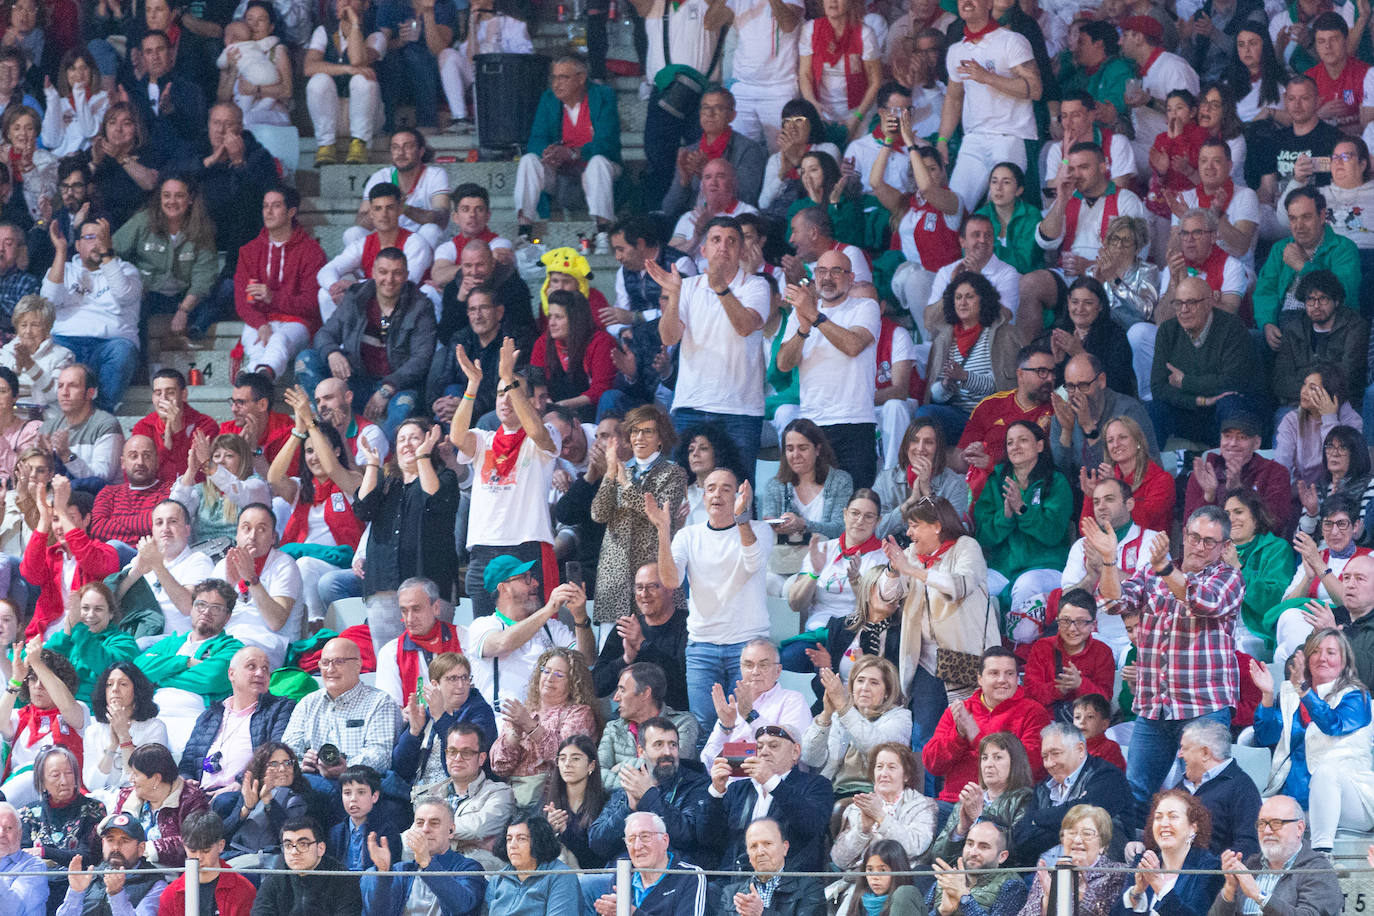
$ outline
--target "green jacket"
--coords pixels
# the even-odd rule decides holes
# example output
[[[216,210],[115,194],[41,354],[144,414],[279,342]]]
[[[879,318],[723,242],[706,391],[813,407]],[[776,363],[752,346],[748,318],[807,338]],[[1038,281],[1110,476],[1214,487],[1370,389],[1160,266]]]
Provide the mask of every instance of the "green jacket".
[[[1023,275],[1044,267],[1044,252],[1036,242],[1035,233],[1042,216],[1039,210],[1022,199],[1017,199],[1010,223],[1003,227],[994,204],[989,201],[975,212],[989,218],[992,222],[995,234],[994,255]]]
[[[86,624],[78,622],[74,625],[71,635],[60,630],[47,640],[45,647],[64,656],[73,664],[79,679],[75,695],[78,700],[90,704],[93,687],[101,673],[113,663],[136,658],[139,652],[135,638],[112,624],[99,634],[92,633]]]
[[[974,518],[989,569],[995,569],[1012,581],[1021,573],[1036,568],[1063,568],[1070,544],[1070,520],[1073,510],[1073,495],[1066,478],[1057,471],[1053,471],[1048,482],[1037,481],[1021,491],[1026,510],[1007,519],[1003,511],[1002,481],[1012,472],[1009,462],[999,464],[983,488],[974,509]]]
[[[1008,825],[1014,825],[1028,812],[1034,801],[1034,791],[1031,786],[1005,792],[985,806],[981,818],[996,820]],[[943,827],[925,854],[918,859],[923,864],[927,864],[939,858],[951,863],[962,854],[965,837],[955,835],[959,820],[959,811],[957,805],[946,818]]]
[[[1199,395],[1208,397],[1229,391],[1248,393],[1261,391],[1263,376],[1249,332],[1241,319],[1220,309],[1213,309],[1210,327],[1201,347],[1195,346],[1175,318],[1165,321],[1159,328],[1151,374],[1151,386],[1154,397],[1183,410],[1198,410],[1196,399]],[[1183,372],[1181,388],[1169,384],[1169,364]]]
[[[1123,679],[1117,696],[1117,704],[1119,712],[1119,718],[1121,722],[1134,721],[1137,717],[1133,710],[1133,688],[1129,682]],[[1134,665],[1137,659],[1137,649],[1133,644],[1128,650],[1122,663],[1122,667]]]
[[[1076,66],[1072,66],[1067,73],[1061,73],[1061,89],[1063,93],[1080,89],[1088,91],[1095,99],[1112,103],[1115,107],[1119,117],[1127,117],[1128,109],[1124,101],[1124,92],[1128,81],[1137,76],[1135,64],[1122,56],[1113,56],[1104,61],[1094,73],[1090,74]],[[1071,58],[1066,51],[1064,57]]]
[[[594,139],[577,150],[582,163],[600,154],[616,164],[621,162],[621,130],[616,92],[612,87],[588,82],[586,102],[590,104],[590,116]],[[561,143],[564,108],[551,89],[544,91],[539,100],[526,151],[538,157],[550,145]]]
[[[1271,649],[1275,646],[1276,617],[1270,618],[1269,613],[1281,600],[1292,578],[1295,565],[1295,554],[1288,541],[1272,533],[1267,532],[1257,536],[1245,545],[1236,545],[1245,587],[1242,603],[1242,620],[1252,634],[1263,639]]]
[[[767,369],[766,381],[773,389],[773,393],[765,396],[765,417],[770,420],[781,405],[799,405],[799,371],[795,368],[788,372],[782,372],[777,367],[777,355],[783,341],[782,331],[785,327],[791,310],[784,304],[781,326],[770,345]]]
[[[191,294],[203,299],[210,294],[219,270],[218,255],[213,245],[208,248],[196,248],[188,238],[173,246],[168,238],[154,233],[148,223],[147,209],[134,214],[115,234],[112,241],[116,255],[138,267],[145,292],[176,288],[180,295]]]
[[[1253,296],[1254,317],[1256,326],[1262,329],[1267,324],[1277,325],[1279,313],[1286,294],[1297,277],[1315,270],[1326,269],[1332,271],[1340,281],[1345,291],[1345,306],[1358,311],[1361,276],[1359,250],[1353,242],[1326,226],[1317,250],[1301,271],[1295,272],[1283,259],[1284,249],[1293,240],[1290,235],[1274,244],[1265,263],[1259,272]]]
[[[201,662],[194,666],[188,665],[190,658],[177,654],[188,638],[185,634],[169,635],[153,645],[135,659],[135,664],[146,674],[156,687],[174,687],[205,696],[208,703],[219,702],[228,696],[232,691],[227,674],[230,659],[245,644],[222,631],[219,635],[203,643],[192,655]]]

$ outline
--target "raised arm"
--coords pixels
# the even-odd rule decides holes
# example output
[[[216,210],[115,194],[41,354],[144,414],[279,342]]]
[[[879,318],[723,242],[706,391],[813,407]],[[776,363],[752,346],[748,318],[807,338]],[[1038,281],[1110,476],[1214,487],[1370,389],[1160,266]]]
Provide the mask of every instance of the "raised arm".
[[[458,344],[455,348],[457,362],[467,378],[467,387],[459,402],[453,417],[449,437],[452,445],[468,458],[475,457],[478,443],[476,434],[471,430],[471,422],[476,398],[483,375],[480,364],[468,357],[462,345]]]
[[[519,355],[513,338],[507,337],[503,340],[499,361],[500,389],[507,390],[512,408],[526,434],[542,452],[551,453],[555,451],[552,438],[525,392],[523,384],[516,374],[516,362]]]
[[[652,493],[646,493],[644,497],[645,513],[657,532],[657,560],[660,577],[665,587],[671,589],[676,588],[681,584],[682,578],[672,553],[671,516],[667,505],[661,505]]]

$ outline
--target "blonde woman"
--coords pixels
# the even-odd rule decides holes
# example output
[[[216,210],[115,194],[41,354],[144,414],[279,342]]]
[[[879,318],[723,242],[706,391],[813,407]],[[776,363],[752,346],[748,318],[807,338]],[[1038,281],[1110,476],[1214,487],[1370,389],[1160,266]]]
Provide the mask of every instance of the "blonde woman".
[[[173,484],[170,497],[185,506],[192,519],[192,543],[201,543],[216,539],[233,539],[237,528],[239,507],[258,502],[270,505],[271,495],[269,484],[254,474],[251,452],[245,440],[237,434],[221,434],[211,440],[198,429],[193,435],[186,472]]]
[[[813,770],[819,770],[834,786],[837,796],[872,790],[870,755],[881,743],[908,741],[911,731],[911,712],[904,706],[897,668],[890,661],[877,656],[863,655],[852,665],[847,684],[830,668],[821,669],[820,678],[824,688],[822,711],[807,728],[802,745],[802,762]]]
[[[1136,420],[1128,416],[1119,416],[1108,420],[1103,429],[1105,460],[1095,469],[1080,469],[1079,482],[1084,495],[1082,518],[1092,515],[1092,494],[1096,480],[1113,476],[1127,483],[1135,502],[1131,519],[1144,530],[1168,531],[1171,526],[1176,498],[1175,480],[1152,458],[1150,446],[1144,431]]]

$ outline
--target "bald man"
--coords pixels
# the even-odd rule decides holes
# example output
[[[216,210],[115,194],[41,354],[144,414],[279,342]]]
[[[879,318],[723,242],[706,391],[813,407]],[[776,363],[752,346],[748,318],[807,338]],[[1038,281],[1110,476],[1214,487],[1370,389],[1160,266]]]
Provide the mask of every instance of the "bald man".
[[[746,213],[758,213],[757,208],[739,200],[736,171],[729,159],[717,158],[710,161],[703,167],[700,178],[700,199],[697,205],[682,215],[677,221],[669,245],[695,259],[698,270],[706,270],[706,261],[700,250],[706,227],[711,219],[718,216],[737,217]]]
[[[1350,641],[1361,681],[1368,684],[1367,678],[1374,678],[1374,612],[1374,556],[1360,554],[1350,559],[1341,571],[1340,606],[1331,609],[1325,602],[1313,600],[1300,607],[1289,608],[1280,615],[1276,628],[1277,647],[1275,653],[1275,660],[1281,667],[1288,657],[1300,648],[1315,629],[1334,627],[1341,629]]]
[[[876,342],[881,330],[880,308],[874,298],[851,296],[855,276],[849,256],[833,249],[820,254],[814,269],[814,285],[787,285],[787,299],[793,305],[777,356],[777,368],[784,373],[799,367],[800,387],[800,416],[813,421],[826,432],[840,466],[850,474],[855,488],[872,486],[877,470],[874,403],[876,380]]]
[[[125,442],[121,456],[121,465],[126,482],[103,487],[96,496],[91,516],[90,533],[93,538],[111,543],[121,554],[121,560],[127,562],[133,558],[134,548],[139,539],[152,533],[152,513],[155,506],[169,495],[172,479],[159,480],[157,446],[147,435],[134,435]]]
[[[1229,849],[1222,854],[1222,866],[1228,873],[1222,890],[1210,910],[1211,916],[1234,916],[1245,913],[1340,913],[1344,907],[1340,882],[1328,859],[1305,842],[1306,817],[1298,802],[1287,795],[1276,795],[1264,800],[1257,819],[1261,852],[1247,857]],[[1261,870],[1273,870],[1268,874],[1256,874]]]
[[[232,688],[232,694],[221,702],[211,704],[198,716],[182,755],[179,770],[184,777],[197,779],[206,792],[213,795],[220,789],[234,784],[251,759],[254,749],[269,741],[280,741],[296,704],[294,700],[276,696],[268,692],[271,670],[269,659],[261,648],[246,645],[233,654],[228,665],[228,678]]]
[[[384,462],[390,451],[389,441],[380,427],[355,412],[353,405],[354,398],[352,390],[346,382],[330,376],[318,383],[314,392],[316,410],[321,422],[333,427],[341,436],[347,449],[352,453],[355,468],[364,468],[367,462],[359,441],[364,439]]]

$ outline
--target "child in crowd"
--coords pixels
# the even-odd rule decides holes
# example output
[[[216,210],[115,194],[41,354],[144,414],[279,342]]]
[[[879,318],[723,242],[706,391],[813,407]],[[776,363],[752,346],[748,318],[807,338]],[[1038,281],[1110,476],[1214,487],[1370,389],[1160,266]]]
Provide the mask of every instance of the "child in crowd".
[[[1085,739],[1088,753],[1112,763],[1124,772],[1126,768],[1125,760],[1118,743],[1107,737],[1105,733],[1110,723],[1111,712],[1108,700],[1100,694],[1093,693],[1082,696],[1075,700],[1073,706],[1074,725],[1081,731]]]

